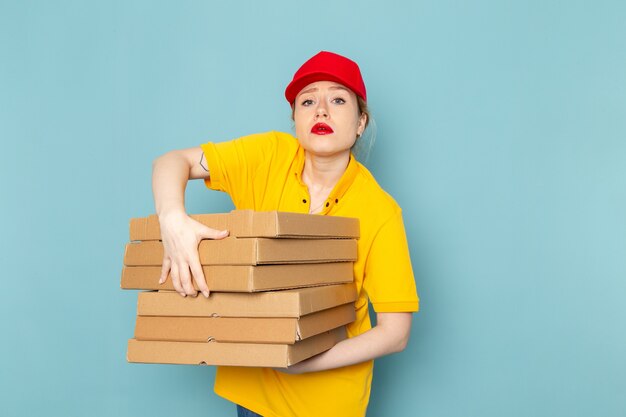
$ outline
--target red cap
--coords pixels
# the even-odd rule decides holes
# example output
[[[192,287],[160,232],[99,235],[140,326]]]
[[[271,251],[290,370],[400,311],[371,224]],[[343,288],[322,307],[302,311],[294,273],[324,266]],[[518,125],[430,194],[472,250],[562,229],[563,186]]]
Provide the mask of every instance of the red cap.
[[[290,104],[294,102],[296,97],[301,90],[309,84],[318,81],[331,81],[339,83],[349,88],[358,96],[366,101],[366,89],[358,65],[353,61],[340,55],[330,52],[322,51],[317,54],[304,63],[297,71],[294,75],[293,79],[287,87],[285,91],[285,97]]]

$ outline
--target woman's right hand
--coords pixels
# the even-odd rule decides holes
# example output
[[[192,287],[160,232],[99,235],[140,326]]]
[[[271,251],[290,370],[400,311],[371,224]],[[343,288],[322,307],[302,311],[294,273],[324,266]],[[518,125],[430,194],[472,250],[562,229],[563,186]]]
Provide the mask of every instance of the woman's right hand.
[[[159,215],[159,220],[164,251],[164,255],[159,283],[164,283],[169,275],[176,291],[182,296],[194,296],[198,294],[194,288],[193,281],[205,297],[209,296],[210,291],[207,285],[199,259],[198,246],[202,239],[222,239],[228,236],[229,232],[225,230],[221,231],[210,228],[194,220],[183,212]]]

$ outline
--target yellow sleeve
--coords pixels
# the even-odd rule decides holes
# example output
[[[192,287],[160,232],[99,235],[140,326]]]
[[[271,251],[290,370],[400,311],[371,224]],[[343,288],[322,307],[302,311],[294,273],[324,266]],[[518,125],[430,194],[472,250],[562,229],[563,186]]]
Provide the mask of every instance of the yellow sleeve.
[[[242,137],[231,141],[216,143],[208,143],[201,145],[206,159],[210,175],[205,181],[205,185],[209,188],[228,193],[237,208],[250,208],[254,194],[255,177],[269,165],[277,152],[278,141],[282,139],[277,132],[268,132]]]
[[[364,287],[376,312],[414,312],[419,310],[419,300],[416,289],[405,230],[400,209],[380,228],[373,241],[365,264]]]

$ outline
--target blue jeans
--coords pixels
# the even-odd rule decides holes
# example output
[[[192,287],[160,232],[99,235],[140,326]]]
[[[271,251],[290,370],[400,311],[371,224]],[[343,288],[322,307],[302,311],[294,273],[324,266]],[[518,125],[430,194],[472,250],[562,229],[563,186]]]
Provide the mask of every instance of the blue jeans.
[[[249,410],[246,408],[239,405],[237,405],[237,416],[240,417],[262,417],[262,416]]]

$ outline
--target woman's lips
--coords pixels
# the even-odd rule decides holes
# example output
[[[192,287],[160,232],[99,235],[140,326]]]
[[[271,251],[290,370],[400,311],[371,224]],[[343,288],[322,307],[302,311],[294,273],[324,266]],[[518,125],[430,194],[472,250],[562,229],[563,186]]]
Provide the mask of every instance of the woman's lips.
[[[333,129],[328,125],[324,123],[317,123],[311,128],[311,133],[319,135],[325,135],[334,133]]]

